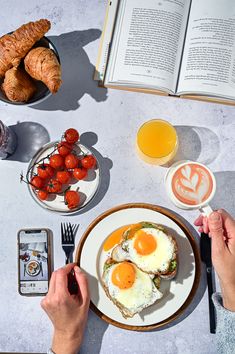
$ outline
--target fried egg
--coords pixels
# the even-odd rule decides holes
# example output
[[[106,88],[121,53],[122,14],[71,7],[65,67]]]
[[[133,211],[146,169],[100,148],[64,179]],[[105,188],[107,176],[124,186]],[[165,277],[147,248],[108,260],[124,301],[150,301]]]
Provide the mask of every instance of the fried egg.
[[[163,296],[162,294],[157,288],[151,276],[137,268],[133,263],[125,261],[120,263],[105,264],[102,280],[106,292],[109,297],[119,309],[125,318],[133,316],[154,303]]]
[[[143,227],[132,233],[131,238],[126,237],[126,240],[119,245],[114,248],[112,252],[112,257],[115,261],[119,261],[129,260],[134,263],[137,267],[146,272],[156,274],[167,272],[169,269],[171,261],[176,258],[176,244],[172,237],[168,235],[160,228],[156,227]]]

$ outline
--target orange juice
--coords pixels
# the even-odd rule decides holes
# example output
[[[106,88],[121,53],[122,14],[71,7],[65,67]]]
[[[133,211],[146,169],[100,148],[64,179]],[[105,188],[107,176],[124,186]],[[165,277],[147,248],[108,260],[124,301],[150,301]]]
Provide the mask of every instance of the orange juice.
[[[151,120],[143,124],[140,128],[137,134],[137,150],[139,155],[144,161],[152,164],[161,165],[165,164],[171,160],[175,155],[177,151],[178,145],[178,139],[177,134],[175,129],[168,121],[160,120]]]

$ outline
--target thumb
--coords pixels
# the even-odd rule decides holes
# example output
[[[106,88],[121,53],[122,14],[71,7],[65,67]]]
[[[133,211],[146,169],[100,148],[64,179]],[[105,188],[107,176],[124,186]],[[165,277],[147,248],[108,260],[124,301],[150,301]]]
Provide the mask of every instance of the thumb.
[[[82,299],[82,303],[88,306],[89,304],[90,298],[89,294],[89,290],[87,278],[86,276],[78,266],[76,266],[74,267],[75,275],[76,279],[80,289],[81,299]]]
[[[221,214],[217,212],[212,212],[214,213],[211,213],[208,219],[208,224],[210,232],[210,234],[212,242],[212,250],[213,254],[217,253],[221,253],[225,248],[224,237],[223,223]]]

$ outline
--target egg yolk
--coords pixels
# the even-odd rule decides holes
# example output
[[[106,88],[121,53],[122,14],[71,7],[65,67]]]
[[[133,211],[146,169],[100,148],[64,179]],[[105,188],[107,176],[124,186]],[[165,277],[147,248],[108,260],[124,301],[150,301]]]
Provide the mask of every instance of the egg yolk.
[[[131,264],[127,262],[123,262],[118,265],[115,268],[112,273],[112,283],[121,289],[126,289],[131,288],[134,283],[135,279],[135,269],[132,264]]]
[[[142,230],[136,231],[134,243],[134,247],[137,253],[141,255],[148,255],[155,251],[155,250],[157,247],[157,243],[155,238],[150,234],[148,234]]]
[[[120,228],[111,233],[104,243],[103,248],[104,251],[106,252],[113,248],[115,245],[121,242],[123,234],[131,225],[126,225]]]

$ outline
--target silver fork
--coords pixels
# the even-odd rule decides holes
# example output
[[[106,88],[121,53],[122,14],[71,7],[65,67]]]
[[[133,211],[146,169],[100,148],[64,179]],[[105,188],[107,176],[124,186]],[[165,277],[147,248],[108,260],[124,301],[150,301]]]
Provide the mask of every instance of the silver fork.
[[[74,241],[76,231],[78,227],[78,225],[73,225],[72,227],[71,223],[61,223],[61,239],[62,249],[64,250],[66,257],[66,264],[72,262],[72,256],[74,249],[75,246]]]
[[[75,235],[77,231],[78,227],[76,224],[72,226],[71,223],[61,223],[61,237],[62,249],[64,250],[66,257],[66,264],[67,264],[73,261],[72,256],[74,249],[74,243]],[[78,286],[77,282],[75,278],[74,270],[72,270],[68,275],[68,289],[71,295],[77,295],[78,293]]]

